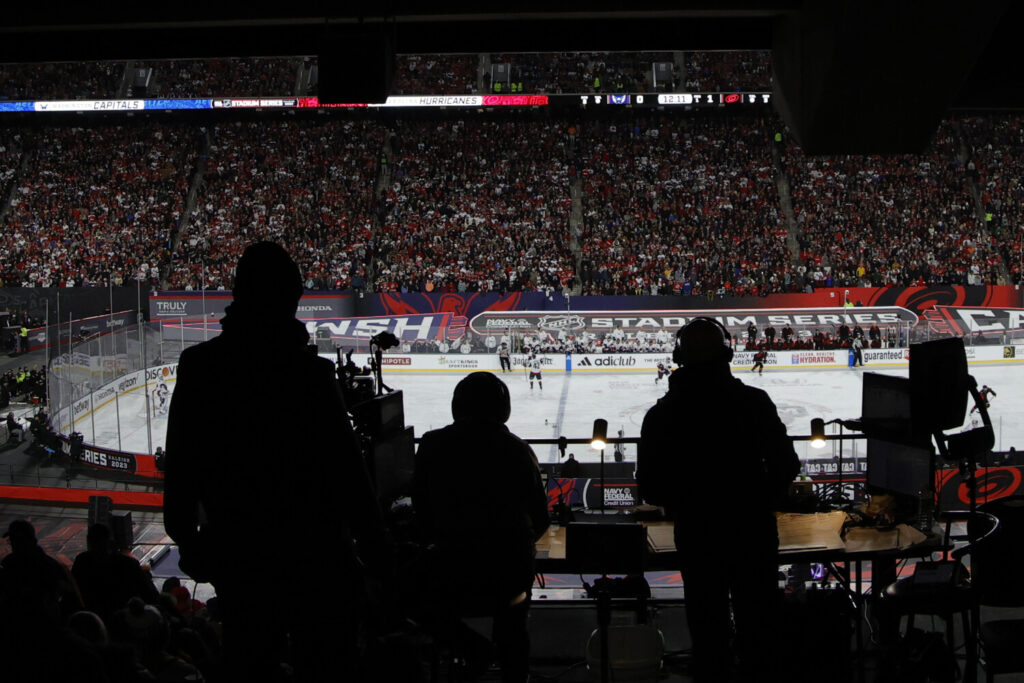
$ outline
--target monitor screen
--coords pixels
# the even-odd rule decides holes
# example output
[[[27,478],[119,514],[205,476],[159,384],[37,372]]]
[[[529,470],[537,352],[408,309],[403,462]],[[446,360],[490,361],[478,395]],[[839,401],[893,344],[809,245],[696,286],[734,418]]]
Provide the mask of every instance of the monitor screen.
[[[912,445],[870,437],[867,440],[867,485],[869,492],[898,494],[917,497],[920,493],[933,491],[933,457],[934,451],[931,445]]]
[[[876,437],[884,440],[910,443],[925,447],[931,441],[928,432],[918,433],[913,428],[911,417],[911,383],[909,378],[868,372],[863,374],[861,420],[863,433],[869,437]]]
[[[404,416],[403,391],[396,391],[384,394],[350,407],[350,411],[358,428],[361,432],[374,438],[381,437],[399,432],[405,427]]]
[[[414,428],[410,426],[390,436],[374,439],[372,445],[372,474],[379,500],[386,505],[401,497],[410,495],[413,474],[415,445],[414,440]]]

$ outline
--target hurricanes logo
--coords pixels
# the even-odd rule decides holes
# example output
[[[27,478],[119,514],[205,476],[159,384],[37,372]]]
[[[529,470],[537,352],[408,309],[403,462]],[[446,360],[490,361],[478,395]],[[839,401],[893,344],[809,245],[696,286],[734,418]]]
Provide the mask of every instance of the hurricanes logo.
[[[989,468],[981,473],[977,480],[977,498],[983,500],[1000,498],[1013,494],[1019,489],[1022,479],[1021,471],[1016,468],[999,467],[1001,468]],[[969,504],[969,494],[966,483],[961,483],[958,489],[958,497],[961,502]]]

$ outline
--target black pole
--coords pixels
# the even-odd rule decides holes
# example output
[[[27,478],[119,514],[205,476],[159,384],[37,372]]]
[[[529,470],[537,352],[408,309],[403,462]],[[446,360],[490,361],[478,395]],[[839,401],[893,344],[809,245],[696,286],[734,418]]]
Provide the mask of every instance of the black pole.
[[[608,643],[608,633],[610,621],[610,597],[606,588],[602,585],[598,592],[598,616],[599,626],[600,648],[601,683],[608,683],[610,671],[610,659]]]
[[[842,438],[839,439],[839,445],[840,443],[838,464],[839,468],[837,482],[837,500],[840,505],[844,503],[843,476],[843,461],[844,457],[843,442]],[[842,421],[838,421],[840,437],[843,435],[843,428]]]

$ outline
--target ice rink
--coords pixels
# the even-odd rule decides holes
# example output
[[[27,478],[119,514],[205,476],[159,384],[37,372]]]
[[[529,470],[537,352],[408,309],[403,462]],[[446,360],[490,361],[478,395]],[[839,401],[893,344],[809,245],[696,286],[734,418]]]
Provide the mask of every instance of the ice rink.
[[[656,385],[654,374],[606,372],[545,373],[543,390],[536,386],[532,391],[522,371],[504,374],[513,401],[509,429],[524,438],[589,437],[595,417],[608,420],[610,437],[621,429],[626,437],[638,437],[644,413],[666,390],[665,380]],[[861,378],[864,370],[906,376],[906,369],[880,367],[861,369],[799,370],[767,370],[762,377],[741,369],[733,372],[746,383],[765,389],[773,399],[791,435],[809,435],[811,417],[852,419],[861,416]],[[130,392],[96,410],[95,415],[77,421],[76,428],[85,435],[86,442],[132,452],[147,452],[165,444],[166,416],[157,414],[148,421],[145,395],[142,390]],[[384,372],[385,384],[403,391],[407,425],[414,425],[417,436],[451,422],[450,403],[453,388],[463,375],[456,373],[422,374]],[[990,403],[998,450],[1024,447],[1024,418],[1018,408],[1024,404],[1024,366],[1011,364],[973,365],[969,369],[980,385],[987,384],[998,394]],[[554,446],[536,446],[535,451],[542,462],[557,462],[559,456]],[[595,461],[600,456],[585,445],[570,449],[579,461]],[[802,442],[797,449],[801,457],[825,455],[831,451],[811,451]],[[626,447],[625,459],[635,459],[635,447]],[[610,446],[605,457],[612,458]],[[121,427],[118,441],[118,421]]]
[[[622,429],[625,437],[639,437],[643,418],[647,410],[667,389],[665,381],[655,384],[655,374],[620,373],[545,373],[544,390],[532,389],[521,372],[504,374],[512,399],[512,411],[508,427],[523,438],[590,437],[595,417],[608,420],[610,437]],[[851,419],[861,416],[861,377],[865,370],[907,377],[907,369],[888,368],[844,369],[823,370],[767,370],[760,376],[741,369],[733,373],[746,383],[769,392],[790,435],[810,434],[810,420],[815,417]],[[996,449],[1024,446],[1024,419],[1017,407],[1024,405],[1024,367],[1018,365],[976,366],[968,369],[980,386],[987,384],[998,394],[991,401],[990,411],[996,434]],[[406,422],[415,426],[417,434],[450,423],[450,397],[459,376],[393,375],[384,379],[389,386],[404,391]],[[585,445],[569,449],[579,461],[597,461],[600,455]],[[535,446],[541,462],[557,462],[558,454],[555,446]],[[820,457],[831,450],[815,451],[800,442],[796,450],[801,457]],[[625,460],[635,460],[635,447],[627,446]],[[606,451],[606,460],[612,456],[610,446]]]

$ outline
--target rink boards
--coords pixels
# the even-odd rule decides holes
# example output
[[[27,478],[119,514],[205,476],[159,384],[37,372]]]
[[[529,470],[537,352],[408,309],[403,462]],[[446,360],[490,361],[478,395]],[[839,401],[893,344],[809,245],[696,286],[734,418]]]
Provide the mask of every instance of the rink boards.
[[[612,354],[537,354],[544,372],[655,372],[659,362],[672,367],[671,353],[616,353]],[[500,362],[496,354],[412,354],[388,353],[383,356],[382,366],[384,373],[466,373],[476,371],[500,371]],[[766,369],[815,369],[846,368],[852,365],[852,351],[848,349],[831,350],[769,351],[764,364]],[[1024,362],[1024,345],[987,345],[965,347],[968,363],[985,363]],[[890,348],[886,349],[864,349],[863,359],[865,366],[886,367],[909,367],[909,348]],[[735,352],[731,365],[736,368],[749,368],[753,366],[754,352]],[[512,369],[527,372],[528,357],[522,354],[512,354]],[[356,363],[363,359],[368,365],[368,358],[355,356]]]

